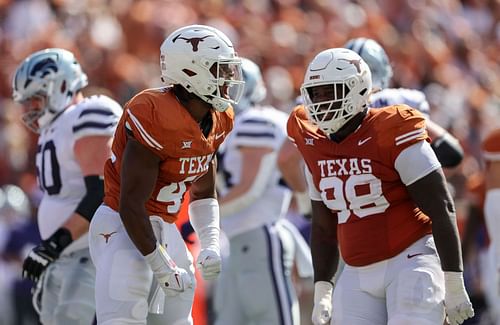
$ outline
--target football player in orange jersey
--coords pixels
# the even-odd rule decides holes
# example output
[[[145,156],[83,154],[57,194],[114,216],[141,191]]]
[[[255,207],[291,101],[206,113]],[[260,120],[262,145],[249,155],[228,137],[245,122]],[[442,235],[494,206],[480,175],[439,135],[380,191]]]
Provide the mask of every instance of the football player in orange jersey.
[[[201,248],[196,263],[206,281],[216,278],[222,269],[219,244],[219,209],[215,190],[216,150],[233,127],[233,112],[230,108],[241,96],[244,84],[241,73],[241,60],[236,54],[231,42],[222,32],[209,26],[191,25],[176,30],[167,37],[161,46],[160,60],[162,77],[167,87],[142,91],[127,103],[123,116],[118,125],[112,148],[112,157],[105,164],[105,191],[104,204],[97,210],[90,227],[90,250],[96,269],[96,299],[97,323],[105,324],[192,324],[191,312],[194,290],[193,259],[174,224],[186,191],[190,190],[189,214],[191,222],[199,238]]]
[[[455,209],[439,162],[429,143],[423,114],[405,105],[390,106],[382,109],[369,109],[367,102],[372,87],[371,72],[360,56],[351,50],[338,48],[321,51],[308,66],[301,91],[305,105],[296,107],[288,119],[288,134],[294,140],[306,163],[306,173],[312,205],[312,231],[311,246],[315,278],[314,306],[312,316],[313,324],[381,325],[386,324],[442,324],[446,314],[451,325],[459,324],[473,316],[474,312],[463,283],[461,252],[455,217]],[[339,248],[346,265],[338,279],[334,279],[339,257]]]
[[[485,139],[482,145],[483,154],[486,164],[485,174],[486,190],[486,194],[484,206],[484,214],[490,240],[490,245],[488,249],[488,267],[486,271],[487,281],[488,285],[485,286],[486,297],[491,311],[495,320],[495,324],[500,324],[500,237],[499,233],[500,223],[500,128],[491,132]]]

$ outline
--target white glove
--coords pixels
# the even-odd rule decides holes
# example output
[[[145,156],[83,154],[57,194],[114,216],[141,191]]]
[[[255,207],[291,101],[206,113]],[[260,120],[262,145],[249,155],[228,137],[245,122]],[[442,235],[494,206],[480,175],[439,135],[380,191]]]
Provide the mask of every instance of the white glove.
[[[474,316],[474,311],[464,286],[463,276],[462,272],[444,272],[445,282],[445,299],[444,303],[449,325],[455,325],[462,324],[465,320]]]
[[[315,325],[324,325],[329,323],[332,315],[332,303],[333,285],[331,282],[323,281],[317,281],[314,286],[314,305],[312,313],[312,323]]]
[[[151,268],[157,281],[167,295],[170,295],[185,291],[188,288],[193,287],[193,281],[190,274],[184,269],[178,267],[168,254],[165,248],[156,242],[156,247],[153,252],[145,256],[145,259]]]
[[[221,271],[222,262],[220,252],[213,249],[207,248],[209,249],[203,249],[201,250],[197,260],[196,266],[200,271],[202,275],[204,280],[212,280],[218,277]]]

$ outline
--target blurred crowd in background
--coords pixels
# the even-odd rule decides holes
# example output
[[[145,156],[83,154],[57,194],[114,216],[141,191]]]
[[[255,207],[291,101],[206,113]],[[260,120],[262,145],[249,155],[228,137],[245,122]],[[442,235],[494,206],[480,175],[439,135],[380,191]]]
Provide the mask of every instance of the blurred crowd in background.
[[[49,47],[60,47],[73,51],[89,77],[91,86],[83,90],[87,95],[97,92],[108,94],[123,105],[134,93],[145,88],[161,86],[159,63],[159,47],[166,35],[182,25],[200,23],[217,27],[229,36],[241,56],[250,58],[261,66],[268,89],[267,102],[287,112],[293,108],[306,66],[314,55],[325,48],[340,47],[351,37],[367,37],[375,39],[386,49],[394,70],[393,86],[419,89],[425,92],[431,107],[431,118],[458,138],[465,151],[465,159],[458,168],[446,172],[455,197],[466,262],[466,282],[478,316],[468,324],[479,323],[483,304],[480,271],[483,251],[488,242],[482,219],[482,162],[480,142],[488,131],[500,125],[500,0],[357,0],[136,0],[0,0],[0,187],[0,255],[0,297],[6,297],[7,291],[24,303],[16,303],[17,308],[29,308],[29,285],[20,281],[20,266],[25,255],[38,240],[34,213],[39,195],[36,182],[34,159],[36,148],[35,136],[20,122],[21,108],[11,100],[11,79],[17,65],[32,52]],[[33,210],[21,203],[25,198],[18,191],[10,198],[24,207],[6,213],[8,191],[6,184],[16,184],[26,193]]]

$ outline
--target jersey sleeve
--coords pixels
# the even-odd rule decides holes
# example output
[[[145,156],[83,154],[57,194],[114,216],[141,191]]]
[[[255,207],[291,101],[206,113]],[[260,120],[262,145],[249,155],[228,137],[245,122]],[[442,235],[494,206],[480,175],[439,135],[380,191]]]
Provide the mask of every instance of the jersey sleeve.
[[[161,158],[165,160],[164,146],[161,142],[162,128],[161,130],[162,123],[158,123],[153,100],[148,98],[146,94],[139,94],[126,104],[125,128],[134,138],[137,141]]]
[[[81,109],[78,110],[72,129],[75,140],[89,136],[113,136],[114,132],[122,113],[122,108],[117,102],[108,97],[100,95],[102,96],[93,96],[84,100],[81,104]]]
[[[497,129],[490,133],[483,141],[481,146],[484,158],[489,161],[500,161],[500,129]]]
[[[289,116],[286,127],[288,136],[291,141],[296,144],[298,143],[301,137],[298,120],[300,115],[305,115],[305,112],[301,111],[300,108],[302,106],[297,106],[291,113]]]
[[[321,195],[319,191],[315,188],[313,177],[308,167],[304,165],[304,171],[306,182],[308,187],[308,191],[310,199],[316,201],[322,201]]]
[[[391,155],[390,155],[393,163],[403,150],[420,141],[431,141],[426,130],[425,117],[418,111],[405,105],[400,106],[395,106],[395,111],[382,126],[385,130],[379,130],[385,133],[386,145]]]
[[[237,122],[237,126],[233,132],[232,144],[236,146],[246,146],[278,149],[284,138],[282,134],[283,131],[280,132],[279,126],[267,119],[254,117],[250,118],[244,118],[238,121]]]

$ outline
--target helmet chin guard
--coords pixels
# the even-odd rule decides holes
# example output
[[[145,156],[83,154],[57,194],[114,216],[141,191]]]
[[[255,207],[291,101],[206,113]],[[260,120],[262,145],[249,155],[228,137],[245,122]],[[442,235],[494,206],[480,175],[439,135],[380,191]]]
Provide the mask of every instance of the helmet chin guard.
[[[354,116],[365,109],[372,86],[370,69],[360,56],[350,50],[342,48],[335,48],[320,52],[311,62],[307,69],[301,91],[302,96],[310,121],[317,126],[326,134],[335,133]]]

